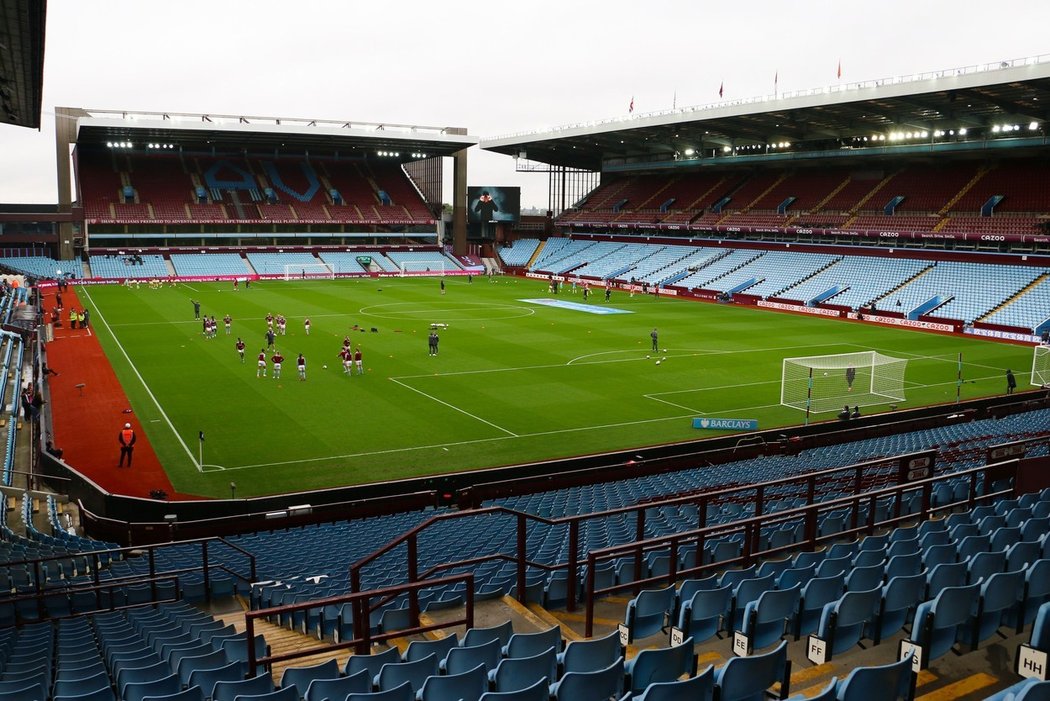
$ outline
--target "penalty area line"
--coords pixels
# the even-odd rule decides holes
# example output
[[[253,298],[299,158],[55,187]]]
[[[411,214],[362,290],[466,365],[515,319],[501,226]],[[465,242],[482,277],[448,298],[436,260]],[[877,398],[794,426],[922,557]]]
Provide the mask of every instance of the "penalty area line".
[[[447,402],[411,386],[394,378],[389,378],[390,380],[403,387],[419,394],[429,399],[496,429],[506,434],[511,437],[519,437],[517,434],[478,416]]]

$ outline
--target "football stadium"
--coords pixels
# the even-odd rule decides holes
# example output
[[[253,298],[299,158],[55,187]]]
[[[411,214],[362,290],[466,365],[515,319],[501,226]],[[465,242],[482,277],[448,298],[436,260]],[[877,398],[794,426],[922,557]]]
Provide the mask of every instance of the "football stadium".
[[[57,185],[46,204],[3,203],[23,165],[10,156],[0,180],[0,358],[4,364],[0,533],[0,698],[16,701],[485,701],[1050,699],[1050,57],[1040,55],[849,83],[840,60],[831,86],[782,90],[779,69],[767,96],[726,96],[702,104],[638,110],[577,121],[504,133],[443,124],[449,112],[403,83],[387,113],[371,121],[242,113],[235,83],[224,83],[229,102],[166,112],[118,80],[100,95],[124,95],[124,106],[86,107],[92,89],[45,99],[45,58],[57,45],[47,29],[72,7],[40,0],[0,0],[0,139],[46,129],[55,158],[39,165]],[[269,96],[298,114],[316,61],[288,55]],[[236,75],[235,65],[216,58],[213,79]],[[531,100],[525,86],[503,96],[523,109]]]

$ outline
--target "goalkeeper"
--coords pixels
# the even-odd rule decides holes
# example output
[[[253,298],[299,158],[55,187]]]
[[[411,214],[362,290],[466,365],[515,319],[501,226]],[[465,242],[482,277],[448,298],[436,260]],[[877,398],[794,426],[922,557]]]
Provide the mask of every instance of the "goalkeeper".
[[[848,391],[852,392],[854,382],[856,378],[856,368],[852,365],[847,367],[845,372],[845,376],[847,383]]]

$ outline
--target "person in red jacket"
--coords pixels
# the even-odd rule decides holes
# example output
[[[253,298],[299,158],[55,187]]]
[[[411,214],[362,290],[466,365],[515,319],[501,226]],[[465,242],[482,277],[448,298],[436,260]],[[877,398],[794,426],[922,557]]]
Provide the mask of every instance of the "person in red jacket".
[[[120,446],[120,450],[119,467],[123,467],[126,456],[128,467],[131,467],[134,447],[137,437],[130,423],[125,423],[123,428],[118,435],[118,439]]]

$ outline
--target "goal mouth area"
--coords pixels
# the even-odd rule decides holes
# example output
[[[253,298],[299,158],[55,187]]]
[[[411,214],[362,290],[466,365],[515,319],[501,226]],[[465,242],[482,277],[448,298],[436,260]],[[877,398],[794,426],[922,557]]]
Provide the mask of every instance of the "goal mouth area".
[[[894,405],[905,402],[904,376],[908,360],[872,351],[853,353],[783,359],[780,405],[811,413],[838,413],[848,408]]]
[[[310,263],[306,264],[286,264],[284,267],[284,280],[287,281],[307,279],[335,279],[336,275],[332,266],[326,263]]]
[[[1031,386],[1044,387],[1050,387],[1050,346],[1044,345],[1034,346],[1033,353],[1033,359],[1030,380]]]

